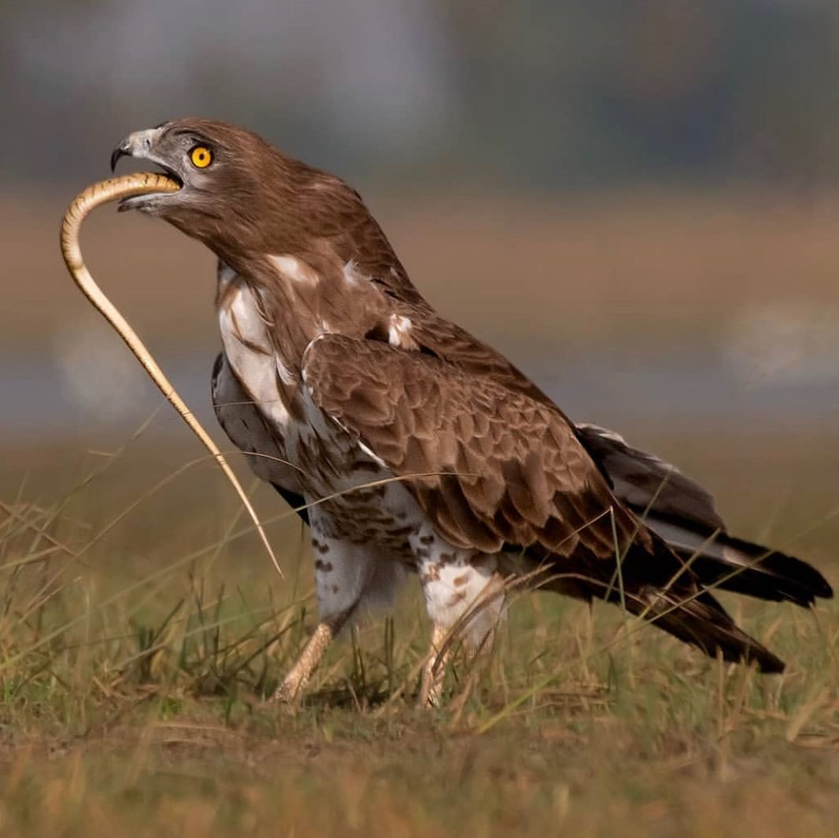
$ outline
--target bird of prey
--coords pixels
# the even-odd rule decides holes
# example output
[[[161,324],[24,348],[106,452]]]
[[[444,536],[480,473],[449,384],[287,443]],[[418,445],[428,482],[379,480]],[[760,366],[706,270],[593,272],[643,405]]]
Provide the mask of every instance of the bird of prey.
[[[292,702],[300,696],[330,640],[369,602],[389,599],[406,572],[418,573],[432,627],[430,662],[461,619],[474,645],[482,643],[503,609],[505,582],[512,576],[536,579],[541,587],[587,600],[613,601],[710,655],[752,662],[765,672],[781,672],[784,662],[736,625],[709,589],[716,586],[763,598],[808,605],[833,593],[822,575],[802,561],[729,537],[708,493],[662,461],[628,446],[619,436],[595,426],[575,426],[548,396],[500,354],[436,312],[413,285],[382,230],[356,192],[342,180],[289,157],[252,132],[222,122],[188,117],[130,134],[113,152],[112,169],[123,155],[154,162],[182,186],[178,191],[125,198],[120,206],[161,218],[206,245],[218,258],[216,307],[222,346],[213,374],[213,400],[220,424],[257,474],[303,511],[311,531],[319,612],[318,626],[274,698]],[[440,669],[427,664],[420,699],[428,704],[439,700]]]

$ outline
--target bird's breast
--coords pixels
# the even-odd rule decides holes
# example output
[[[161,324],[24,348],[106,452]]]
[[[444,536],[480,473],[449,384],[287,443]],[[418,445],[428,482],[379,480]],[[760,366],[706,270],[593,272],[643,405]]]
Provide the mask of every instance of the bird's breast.
[[[221,371],[230,370],[248,407],[256,412],[262,424],[257,436],[252,428],[243,428],[242,417],[247,421],[247,411],[216,403],[216,411],[226,431],[236,445],[244,450],[243,441],[253,450],[254,470],[262,477],[298,492],[301,488],[312,500],[352,491],[353,497],[346,504],[348,508],[369,500],[360,485],[388,476],[381,463],[316,405],[302,379],[300,359],[306,347],[285,351],[277,329],[258,290],[223,267],[219,271],[218,319],[224,355]],[[292,466],[298,476],[299,485],[292,487],[265,462],[256,462],[261,453],[263,460],[282,459]],[[270,436],[270,445],[266,444],[265,434]],[[219,375],[219,385],[225,378]]]

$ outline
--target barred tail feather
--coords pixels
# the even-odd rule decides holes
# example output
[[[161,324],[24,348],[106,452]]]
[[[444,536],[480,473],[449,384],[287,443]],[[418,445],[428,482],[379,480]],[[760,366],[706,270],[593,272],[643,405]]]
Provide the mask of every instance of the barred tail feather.
[[[652,514],[647,516],[645,523],[666,540],[669,546],[684,559],[690,561],[691,568],[702,584],[770,601],[788,601],[805,608],[813,605],[816,598],[830,598],[834,595],[831,586],[820,572],[802,560],[729,535],[723,531],[713,534],[699,532],[693,527]]]
[[[753,663],[764,673],[779,673],[785,669],[784,662],[756,640],[740,629],[718,600],[706,589],[692,569],[686,568],[661,538],[653,535],[652,553],[637,546],[632,548],[622,562],[622,573],[620,579],[604,577],[602,560],[589,561],[584,572],[571,574],[562,571],[568,564],[560,557],[546,557],[539,565],[546,575],[539,587],[587,600],[598,598],[617,604],[623,604],[630,613],[644,619],[681,640],[697,647],[712,658],[720,654],[727,661]]]
[[[726,661],[756,663],[762,673],[782,673],[786,665],[783,661],[737,626],[718,601],[707,591],[693,599],[683,601],[669,593],[652,594],[646,602],[638,597],[627,597],[626,604],[629,611],[651,621],[657,626],[681,640],[697,647],[711,657],[721,654]]]

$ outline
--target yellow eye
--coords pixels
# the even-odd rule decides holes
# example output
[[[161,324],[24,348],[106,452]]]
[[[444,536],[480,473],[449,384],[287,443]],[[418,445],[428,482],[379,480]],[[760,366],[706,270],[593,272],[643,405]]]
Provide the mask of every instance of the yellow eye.
[[[208,167],[212,161],[212,153],[209,148],[199,145],[191,149],[189,156],[192,163],[196,168],[202,169]]]

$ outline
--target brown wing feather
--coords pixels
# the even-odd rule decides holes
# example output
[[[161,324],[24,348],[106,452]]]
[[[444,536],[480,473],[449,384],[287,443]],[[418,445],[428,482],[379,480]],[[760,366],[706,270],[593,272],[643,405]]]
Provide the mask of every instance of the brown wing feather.
[[[305,379],[316,403],[369,446],[397,476],[424,475],[410,482],[414,493],[441,533],[455,546],[497,553],[505,543],[528,547],[536,545],[557,556],[570,556],[581,548],[599,558],[614,557],[616,535],[622,550],[634,539],[650,550],[650,535],[616,503],[607,484],[562,414],[531,396],[428,355],[398,350],[383,343],[329,335],[315,341],[305,355]]]

